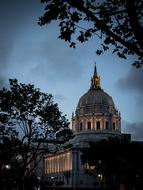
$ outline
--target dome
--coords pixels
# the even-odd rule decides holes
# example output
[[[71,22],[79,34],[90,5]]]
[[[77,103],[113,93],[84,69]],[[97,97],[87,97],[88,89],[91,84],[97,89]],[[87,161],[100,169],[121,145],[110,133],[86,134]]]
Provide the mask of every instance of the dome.
[[[95,90],[97,89],[91,89],[81,97],[78,104],[78,107],[86,106],[91,105],[91,106],[98,105],[96,106],[100,105],[109,106],[114,106],[114,103],[111,96],[110,96],[105,92],[101,89]]]
[[[82,96],[79,101],[76,111],[77,114],[79,114],[79,112],[83,114],[88,114],[89,112],[94,113],[102,113],[109,112],[115,108],[115,106],[111,96],[110,96],[105,92],[101,89],[89,89],[89,91]]]
[[[89,89],[79,100],[76,110],[75,114],[72,115],[72,128],[75,135],[75,136],[70,143],[73,144],[81,144],[81,145],[92,140],[99,140],[118,135],[120,136],[121,132],[121,120],[120,113],[116,110],[115,105],[111,96],[109,95],[101,88],[100,83],[100,78],[97,73],[96,68],[96,64],[95,66],[94,73],[91,79],[91,84]]]
[[[95,68],[94,74],[91,80],[91,86],[89,90],[79,99],[78,105],[76,109],[76,114],[79,115],[87,114],[100,113],[114,113],[116,112],[114,103],[111,96],[109,96],[102,88],[101,90],[100,83],[100,78],[97,74],[96,67]]]

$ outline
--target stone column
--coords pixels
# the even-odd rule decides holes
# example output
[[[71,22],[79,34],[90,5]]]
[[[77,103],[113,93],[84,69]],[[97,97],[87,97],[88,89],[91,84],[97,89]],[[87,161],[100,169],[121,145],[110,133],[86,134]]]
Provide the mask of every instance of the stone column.
[[[77,148],[75,148],[77,147],[73,148],[72,157],[73,170],[72,171],[72,186],[75,190],[78,184],[78,173],[79,167],[78,169],[79,165],[79,159],[78,155],[79,153]]]

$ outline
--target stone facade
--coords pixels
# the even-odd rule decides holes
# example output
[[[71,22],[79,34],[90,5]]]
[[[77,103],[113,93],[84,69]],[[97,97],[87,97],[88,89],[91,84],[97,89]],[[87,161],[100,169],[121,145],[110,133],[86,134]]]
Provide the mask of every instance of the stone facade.
[[[100,78],[97,73],[96,65],[93,76],[91,79],[91,84],[89,89],[80,99],[75,112],[72,117],[72,129],[74,133],[74,138],[70,140],[63,146],[62,150],[58,151],[57,153],[45,155],[44,160],[44,172],[45,180],[49,181],[60,181],[64,182],[64,187],[81,188],[94,188],[100,186],[101,175],[96,177],[91,175],[87,172],[88,166],[82,164],[80,157],[81,154],[80,149],[83,147],[88,146],[88,142],[92,140],[93,141],[97,141],[102,139],[106,139],[109,137],[122,137],[121,130],[121,119],[120,114],[115,107],[114,103],[111,96],[110,96],[101,88],[100,83]]]

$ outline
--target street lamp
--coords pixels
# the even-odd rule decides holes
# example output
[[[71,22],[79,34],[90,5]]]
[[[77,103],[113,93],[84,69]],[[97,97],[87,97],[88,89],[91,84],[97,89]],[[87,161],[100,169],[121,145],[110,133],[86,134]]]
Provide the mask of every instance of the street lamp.
[[[52,176],[51,179],[51,180],[53,183],[53,190],[55,189],[56,185],[56,181],[57,177]]]
[[[12,167],[10,165],[5,165],[6,170],[8,170]]]
[[[100,183],[100,189],[103,190],[103,175],[102,174],[98,174],[98,176]]]

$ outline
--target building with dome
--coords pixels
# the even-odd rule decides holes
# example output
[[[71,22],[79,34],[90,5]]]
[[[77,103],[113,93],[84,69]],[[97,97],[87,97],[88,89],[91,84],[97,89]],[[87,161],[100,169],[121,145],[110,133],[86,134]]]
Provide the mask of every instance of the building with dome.
[[[91,83],[88,91],[80,98],[75,112],[72,116],[72,128],[74,135],[74,137],[64,144],[62,148],[58,152],[50,154],[46,154],[44,157],[44,176],[45,180],[49,181],[58,181],[64,183],[64,187],[75,188],[94,188],[99,186],[99,179],[95,179],[95,176],[89,175],[87,172],[87,165],[83,165],[80,158],[81,153],[80,149],[89,145],[89,141],[98,141],[102,139],[107,139],[110,137],[117,137],[121,138],[125,135],[121,133],[121,117],[119,112],[116,108],[113,100],[111,96],[106,93],[101,87],[100,82],[100,78],[97,72],[96,66],[95,64],[94,73],[91,79]]]

